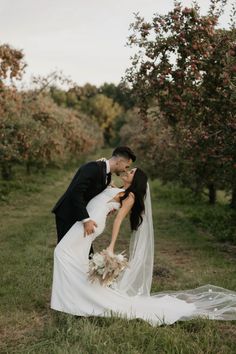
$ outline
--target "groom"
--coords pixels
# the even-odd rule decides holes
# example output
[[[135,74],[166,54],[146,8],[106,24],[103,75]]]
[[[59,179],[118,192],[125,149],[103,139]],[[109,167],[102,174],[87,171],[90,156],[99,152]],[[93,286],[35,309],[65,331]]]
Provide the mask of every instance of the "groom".
[[[114,173],[119,176],[121,172],[126,172],[129,168],[132,162],[136,161],[136,156],[130,148],[124,146],[120,146],[113,151],[112,156],[109,160],[101,161],[92,161],[82,165],[76,173],[66,191],[58,201],[52,210],[56,217],[56,224],[58,240],[58,243],[76,221],[82,221],[84,228],[84,236],[94,233],[96,225],[95,221],[91,220],[86,208],[87,205],[90,200],[105,189],[110,184],[111,178],[111,174]],[[91,248],[90,253],[93,252]]]

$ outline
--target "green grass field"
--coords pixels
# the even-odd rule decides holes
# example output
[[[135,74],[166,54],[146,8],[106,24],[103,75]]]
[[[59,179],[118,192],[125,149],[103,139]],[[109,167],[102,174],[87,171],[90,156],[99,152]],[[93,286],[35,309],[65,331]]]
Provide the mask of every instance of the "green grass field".
[[[81,318],[53,311],[49,308],[52,278],[53,252],[56,242],[54,219],[50,209],[69,183],[75,168],[63,170],[48,170],[44,175],[18,176],[7,186],[2,181],[1,188],[8,188],[3,199],[0,203],[1,223],[0,227],[1,257],[1,316],[0,320],[1,332],[0,353],[62,354],[66,353],[77,354],[113,353],[126,354],[156,353],[181,354],[225,354],[236,353],[236,321],[232,322],[211,321],[199,319],[177,323],[171,326],[153,327],[141,320],[126,321],[122,319]],[[158,181],[153,181],[151,185],[153,204],[153,214],[155,226],[155,260],[153,284],[153,291],[173,290],[192,288],[208,283],[236,290],[236,263],[235,246],[217,243],[210,233],[193,221],[192,214],[210,208],[203,202],[193,203],[191,197],[185,196],[186,192],[175,187],[162,186]],[[129,239],[128,221],[122,228],[116,251],[128,249]],[[108,227],[103,236],[96,242],[95,249],[99,250],[107,245],[111,229],[112,217],[110,217]]]

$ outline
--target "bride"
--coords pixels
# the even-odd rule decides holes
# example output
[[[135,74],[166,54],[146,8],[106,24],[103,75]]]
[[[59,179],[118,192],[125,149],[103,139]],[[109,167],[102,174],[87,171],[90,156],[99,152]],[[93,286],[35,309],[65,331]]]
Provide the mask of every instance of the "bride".
[[[121,177],[123,181],[123,189],[109,186],[102,192],[93,198],[87,205],[87,210],[90,216],[98,225],[93,234],[88,236],[84,235],[84,230],[82,222],[76,222],[70,229],[56,247],[54,253],[54,261],[53,280],[51,300],[51,309],[79,316],[99,316],[106,317],[115,315],[129,319],[140,318],[148,322],[152,325],[171,324],[179,320],[191,319],[197,316],[221,320],[236,320],[236,292],[227,290],[216,286],[206,285],[195,289],[182,291],[150,294],[152,279],[154,248],[154,239],[150,193],[146,175],[140,168],[134,168]],[[105,228],[107,214],[114,209],[118,210],[113,226],[111,240],[107,248],[111,252],[113,252],[122,221],[129,214],[132,235],[131,233],[129,266],[113,285],[104,287],[97,283],[92,283],[88,280],[89,260],[89,251],[92,243],[97,237],[101,236]]]

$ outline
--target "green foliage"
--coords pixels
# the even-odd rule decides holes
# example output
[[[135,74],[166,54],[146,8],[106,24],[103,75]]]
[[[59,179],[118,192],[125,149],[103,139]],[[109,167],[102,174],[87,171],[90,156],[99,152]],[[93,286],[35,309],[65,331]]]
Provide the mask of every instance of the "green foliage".
[[[196,199],[196,197],[190,189],[186,187],[181,186],[177,183],[175,183],[169,182],[165,183],[155,180],[155,183],[153,183],[152,193],[158,200],[167,201],[172,204],[175,205],[184,205],[189,206],[194,205],[194,210],[197,205],[201,205],[202,208],[203,204],[203,203],[202,199]],[[205,207],[209,208],[208,206]]]
[[[111,83],[104,83],[103,85],[98,88],[99,92],[110,98],[115,102],[116,102],[126,110],[128,110],[134,107],[135,101],[134,103],[134,99],[131,94],[131,90],[128,86],[123,83],[120,83],[120,84],[116,86],[115,84]]]
[[[24,164],[29,172],[33,166],[43,169],[49,165],[60,165],[73,160],[80,160],[82,155],[89,152],[103,144],[102,132],[97,123],[80,111],[70,108],[76,100],[72,92],[67,93],[53,85],[54,80],[59,80],[62,84],[67,81],[61,74],[53,73],[46,77],[40,77],[34,79],[35,88],[27,91],[18,91],[15,86],[7,84],[7,80],[15,78],[20,79],[25,65],[23,61],[23,52],[14,49],[7,45],[2,45],[0,48],[0,138],[0,167],[2,171],[2,177],[7,180],[13,179],[13,168],[18,164]],[[84,86],[83,93],[88,97],[92,96],[98,90],[93,86],[88,84]],[[4,198],[3,192],[1,197]]]
[[[235,179],[236,157],[234,147],[236,143],[235,136],[236,122],[235,118],[236,102],[234,97],[236,68],[235,28],[228,30],[217,29],[217,25],[221,11],[219,7],[225,3],[221,1],[213,1],[207,16],[201,15],[199,6],[195,2],[191,8],[183,8],[180,2],[175,2],[174,7],[168,14],[164,15],[155,14],[151,22],[146,22],[140,15],[136,15],[136,20],[131,26],[133,32],[129,39],[129,45],[138,47],[138,53],[134,56],[131,68],[127,70],[126,81],[131,83],[140,111],[140,125],[137,121],[131,122],[135,134],[131,134],[131,141],[135,150],[150,161],[149,169],[153,174],[166,180],[171,180],[175,179],[181,181],[199,193],[207,186],[211,191],[221,188],[232,191],[232,206],[236,206]]]
[[[206,230],[215,237],[218,241],[223,242],[228,242],[236,244],[236,214],[235,210],[229,210],[229,206],[220,206],[219,205],[212,207],[197,207],[189,213],[189,217],[190,221]]]
[[[122,113],[122,109],[121,106],[110,98],[102,94],[97,94],[96,96],[92,97],[89,101],[88,113],[91,115],[101,128],[103,132],[105,142],[109,143],[113,136],[114,129],[113,129],[115,122]]]
[[[60,106],[68,106],[73,107],[73,98],[72,94],[67,95],[65,91],[56,87],[50,87],[50,92],[51,96],[56,103]],[[69,95],[69,100],[68,98]]]
[[[235,210],[229,208],[225,195],[220,199],[222,199],[221,203],[217,203],[213,206],[207,204],[206,196],[197,197],[190,189],[179,185],[180,184],[168,182],[164,184],[155,183],[153,189],[153,194],[160,200],[164,202],[167,201],[173,205],[178,206],[182,205],[186,217],[185,221],[189,221],[197,227],[210,234],[212,238],[220,242],[227,242],[232,244],[236,244],[236,214]]]
[[[75,159],[79,160],[81,155],[90,151],[102,144],[102,134],[95,122],[86,116],[71,109],[60,107],[49,97],[45,94],[40,94],[35,98],[33,93],[24,93],[23,97],[20,93],[20,102],[14,112],[12,111],[1,117],[0,122],[2,139],[0,143],[0,149],[1,155],[0,162],[4,172],[6,164],[22,163],[26,164],[28,171],[33,166],[37,166],[43,168],[48,165],[57,165],[62,164],[69,160]]]
[[[99,87],[94,86],[87,83],[83,86],[74,86],[67,91],[64,91],[55,87],[50,87],[50,94],[53,99],[59,106],[70,107],[81,113],[82,112],[93,119],[96,125],[97,123],[103,132],[105,142],[109,145],[115,145],[120,143],[119,131],[124,123],[127,112],[130,108],[134,106],[134,100],[131,96],[131,91],[126,84],[121,84],[117,85],[110,83],[111,84],[105,83]]]
[[[15,79],[13,78],[19,79],[21,78],[23,71],[26,65],[23,60],[24,56],[22,51],[21,50],[17,50],[13,48],[7,44],[4,44],[0,45],[0,86],[1,92],[5,85],[4,82],[8,79]]]

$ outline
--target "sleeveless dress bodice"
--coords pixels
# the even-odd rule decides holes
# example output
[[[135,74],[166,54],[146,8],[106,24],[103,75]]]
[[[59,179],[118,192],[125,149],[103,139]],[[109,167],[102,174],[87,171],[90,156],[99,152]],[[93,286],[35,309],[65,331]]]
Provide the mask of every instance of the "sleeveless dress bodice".
[[[125,190],[120,188],[115,188],[108,186],[107,188],[96,196],[89,202],[87,206],[87,210],[89,214],[91,219],[95,221],[98,225],[94,234],[93,238],[103,231],[104,228],[106,223],[106,219],[109,212],[114,209],[116,210],[120,208],[120,203],[114,200],[114,197],[121,192]]]
[[[91,200],[90,201],[87,206],[87,210],[91,219],[99,223],[99,231],[101,232],[102,228],[105,226],[106,220],[107,215],[111,210],[116,209],[116,210],[120,208],[120,203],[115,201],[113,198],[119,193],[125,190],[121,188],[114,188],[109,186]]]
[[[86,207],[89,214],[91,220],[95,221],[97,225],[94,230],[94,233],[88,236],[84,237],[84,229],[82,221],[77,221],[71,228],[68,233],[67,237],[63,237],[56,248],[60,249],[64,253],[70,254],[70,258],[74,253],[74,257],[78,259],[78,256],[80,256],[84,263],[88,263],[88,254],[91,244],[98,236],[102,236],[102,234],[105,228],[107,216],[110,211],[114,209],[117,210],[120,208],[120,203],[115,201],[114,197],[121,192],[125,190],[120,188],[114,188],[109,186],[91,200],[89,202]],[[80,246],[78,251],[78,242]],[[74,235],[78,235],[75,238]]]
[[[88,212],[93,214],[94,213],[94,209],[99,209],[103,211],[109,212],[113,209],[119,209],[120,205],[120,203],[115,201],[114,197],[121,192],[125,190],[121,188],[114,188],[110,186],[107,187],[107,188],[96,196],[88,203],[87,208]]]

